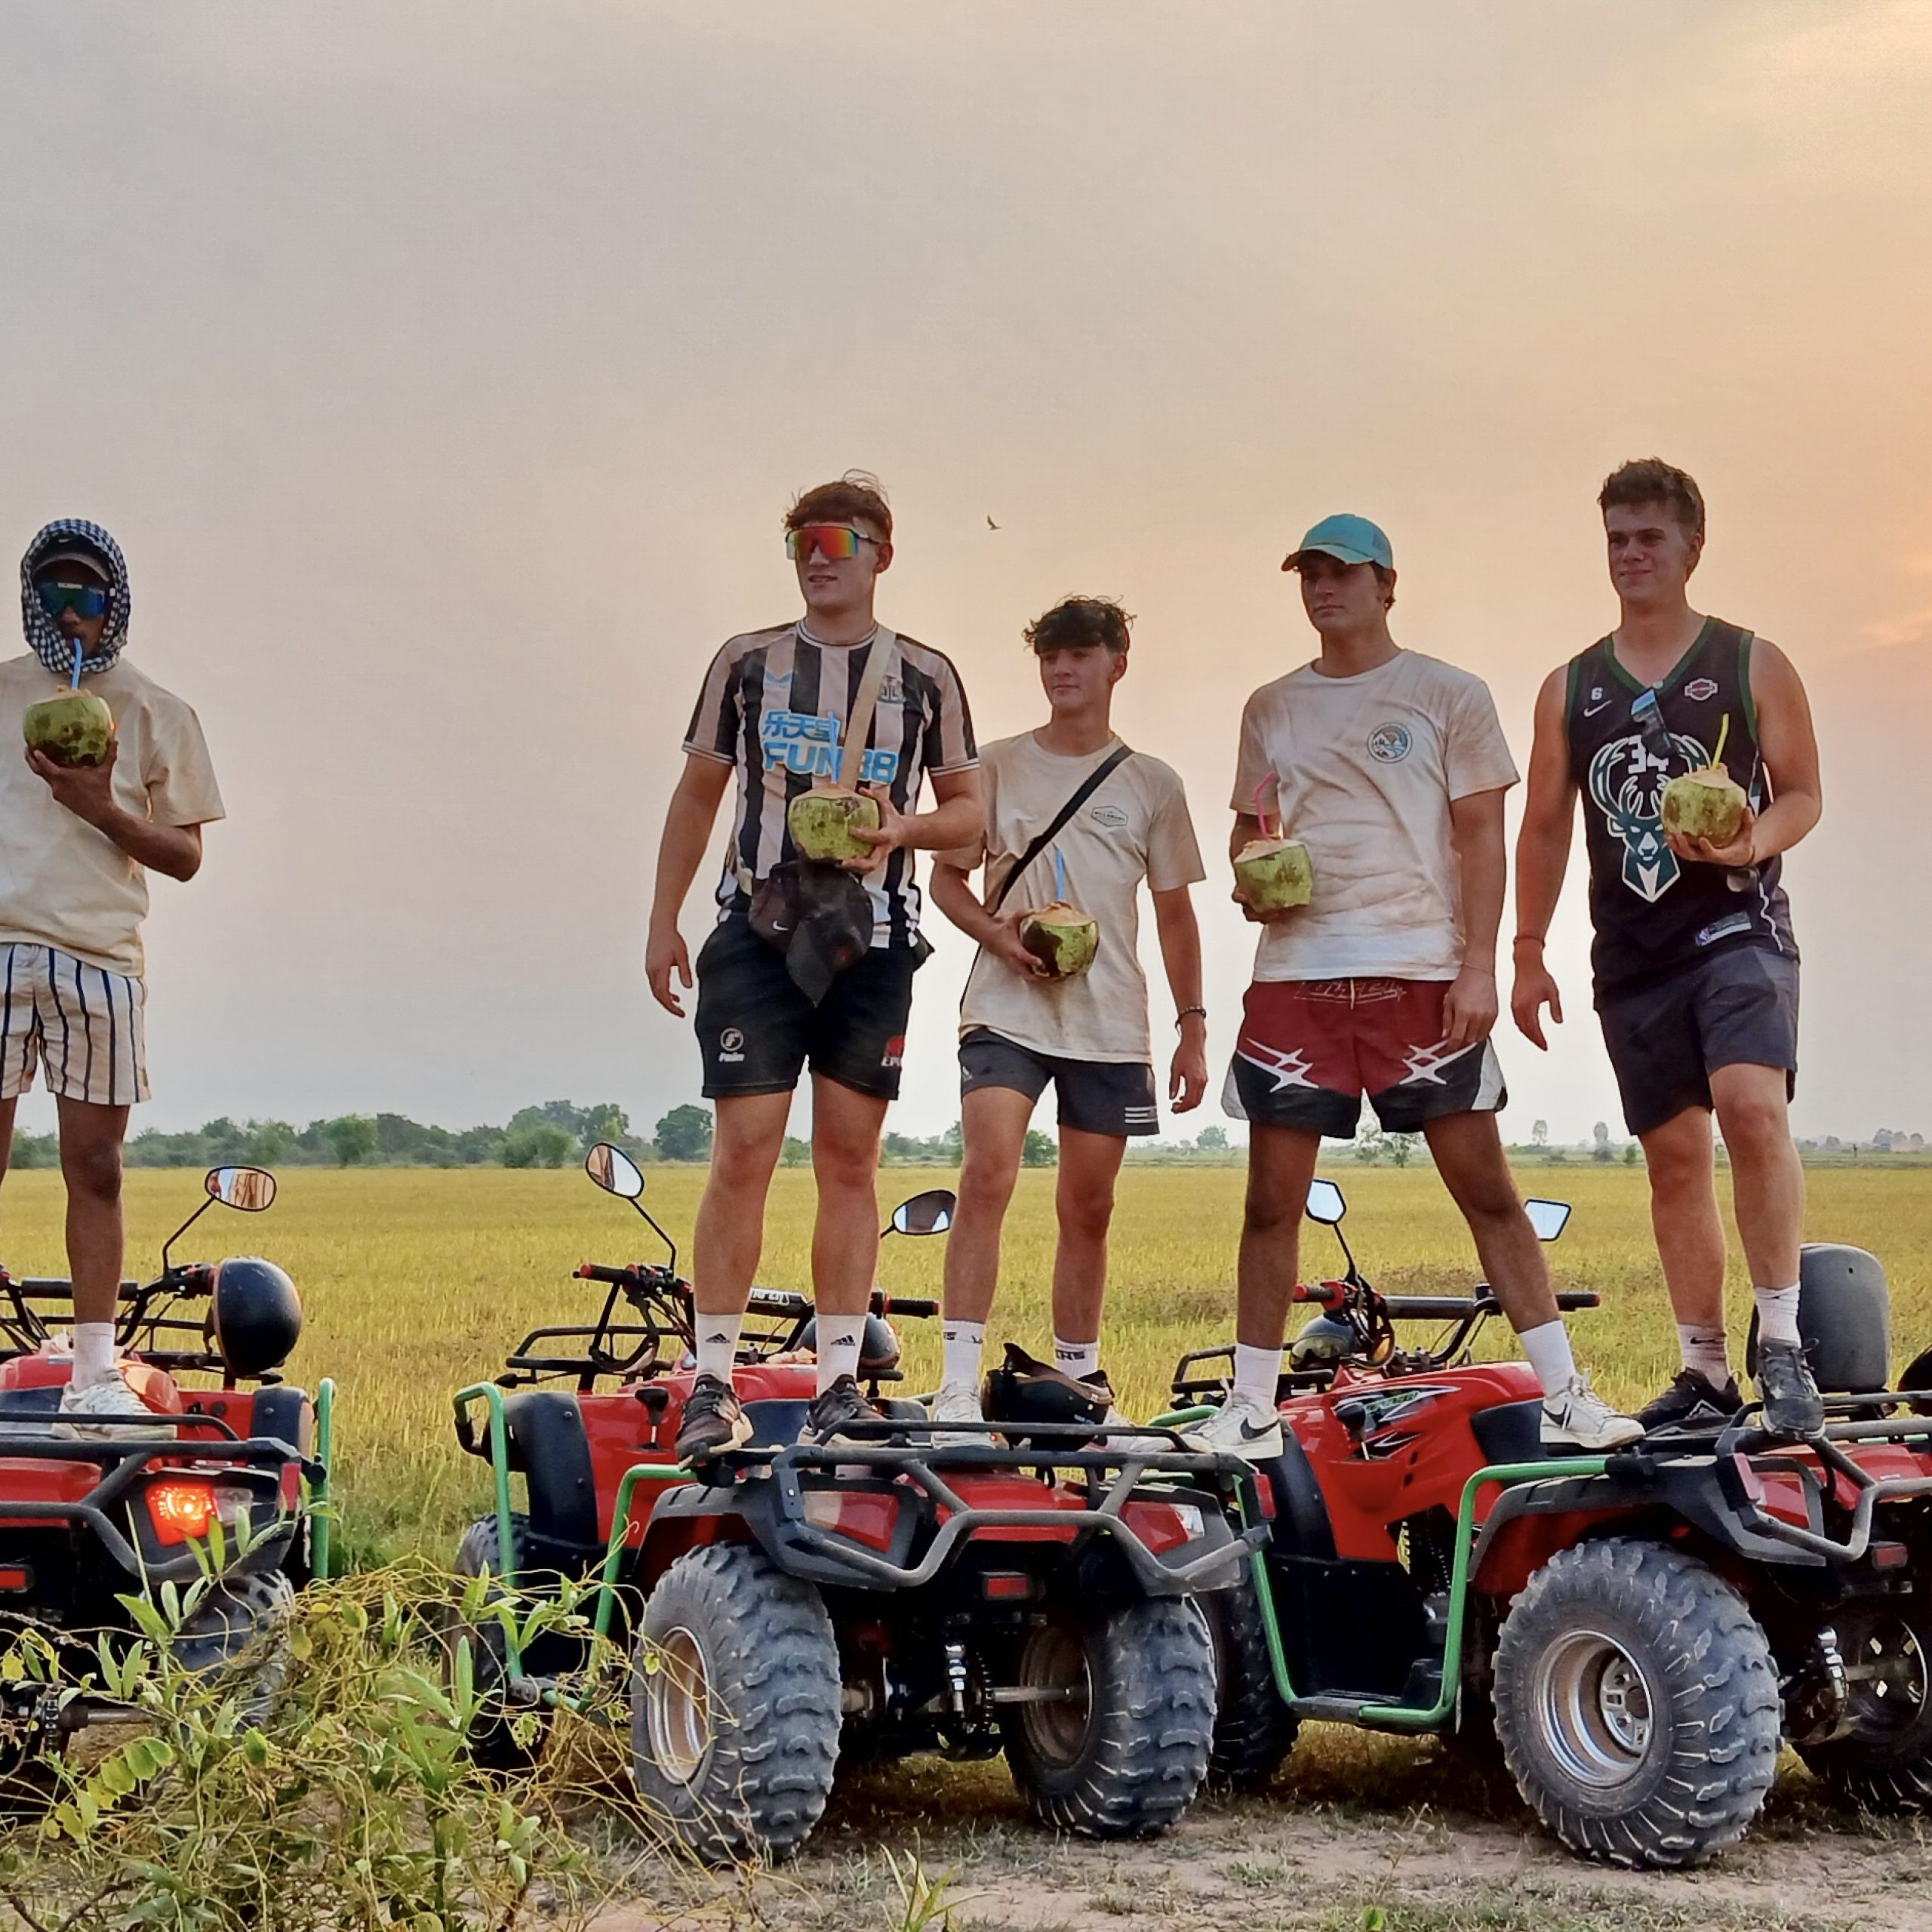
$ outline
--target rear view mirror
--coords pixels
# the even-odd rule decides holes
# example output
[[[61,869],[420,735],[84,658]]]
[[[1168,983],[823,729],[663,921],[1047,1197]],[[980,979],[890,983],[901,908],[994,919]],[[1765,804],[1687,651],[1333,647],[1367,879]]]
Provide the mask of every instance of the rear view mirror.
[[[1308,1218],[1326,1225],[1338,1225],[1345,1215],[1346,1203],[1341,1190],[1335,1183],[1325,1179],[1316,1179],[1309,1184],[1306,1208]]]
[[[956,1207],[956,1196],[951,1190],[940,1189],[922,1192],[902,1202],[893,1211],[890,1226],[894,1231],[903,1235],[927,1235],[945,1232],[949,1228]]]
[[[214,1200],[230,1208],[248,1212],[263,1211],[271,1206],[275,1197],[278,1186],[275,1175],[263,1168],[247,1166],[224,1166],[209,1169],[205,1177],[205,1191]]]
[[[635,1201],[641,1198],[645,1184],[643,1172],[627,1154],[608,1142],[599,1142],[589,1150],[584,1164],[588,1177],[601,1189],[621,1198]]]
[[[1552,1242],[1561,1235],[1573,1211],[1571,1204],[1548,1199],[1531,1198],[1525,1201],[1525,1211],[1540,1241]]]

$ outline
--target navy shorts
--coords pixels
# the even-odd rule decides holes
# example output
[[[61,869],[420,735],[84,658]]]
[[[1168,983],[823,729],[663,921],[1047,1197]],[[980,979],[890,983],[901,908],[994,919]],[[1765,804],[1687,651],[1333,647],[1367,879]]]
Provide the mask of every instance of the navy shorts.
[[[791,979],[783,954],[755,935],[746,918],[734,915],[717,925],[700,951],[694,967],[698,994],[695,1025],[703,1059],[703,1094],[710,1099],[792,1091],[805,1066],[859,1092],[888,1100],[898,1097],[916,955],[911,947],[875,947],[836,977],[823,1001],[815,1008]]]
[[[1668,978],[1599,993],[1597,1008],[1629,1131],[1641,1137],[1692,1108],[1712,1109],[1709,1075],[1718,1068],[1740,1063],[1786,1069],[1787,1096],[1795,1094],[1800,970],[1795,958],[1755,946],[1739,945],[1709,956]]]
[[[984,1028],[975,1028],[962,1037],[959,1048],[962,1096],[989,1086],[1017,1091],[1036,1101],[1050,1083],[1056,1088],[1060,1127],[1115,1137],[1149,1135],[1159,1131],[1153,1071],[1149,1063],[1101,1062],[1044,1054]]]

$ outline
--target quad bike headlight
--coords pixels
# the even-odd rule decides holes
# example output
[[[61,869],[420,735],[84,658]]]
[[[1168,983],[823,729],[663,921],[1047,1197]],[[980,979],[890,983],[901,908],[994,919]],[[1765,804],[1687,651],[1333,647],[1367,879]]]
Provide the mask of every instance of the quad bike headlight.
[[[255,1493],[246,1487],[217,1485],[203,1481],[177,1478],[152,1483],[145,1494],[158,1542],[165,1546],[177,1546],[207,1537],[211,1525],[218,1520],[226,1529],[247,1521]]]

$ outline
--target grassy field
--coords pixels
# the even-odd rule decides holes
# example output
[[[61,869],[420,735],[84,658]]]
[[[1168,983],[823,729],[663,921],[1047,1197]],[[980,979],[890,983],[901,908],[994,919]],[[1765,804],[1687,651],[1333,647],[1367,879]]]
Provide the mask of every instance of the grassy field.
[[[448,1398],[457,1386],[492,1373],[525,1330],[543,1321],[588,1318],[597,1291],[568,1276],[578,1260],[652,1258],[654,1239],[629,1211],[573,1171],[294,1171],[269,1214],[247,1219],[212,1209],[185,1245],[192,1257],[260,1250],[285,1263],[303,1287],[309,1323],[291,1374],[308,1385],[328,1374],[340,1385],[340,1482],[350,1551],[368,1558],[415,1549],[445,1554],[485,1498],[482,1466],[456,1451]],[[1179,1353],[1229,1338],[1241,1176],[1238,1168],[1131,1171],[1122,1180],[1113,1251],[1113,1300],[1103,1355],[1131,1413],[1158,1407]],[[1574,1164],[1520,1174],[1524,1189],[1574,1200],[1577,1211],[1552,1256],[1559,1285],[1600,1290],[1605,1307],[1574,1318],[1580,1355],[1612,1396],[1632,1401],[1654,1391],[1675,1368],[1674,1337],[1651,1251],[1642,1174],[1626,1168]],[[1878,1253],[1891,1275],[1897,1366],[1932,1340],[1932,1174],[1921,1170],[1835,1168],[1810,1173],[1810,1235],[1856,1241]],[[1370,1277],[1391,1291],[1451,1290],[1472,1279],[1473,1260],[1462,1228],[1432,1172],[1340,1168],[1352,1244]],[[1051,1172],[1024,1173],[1008,1229],[1004,1291],[992,1332],[1044,1346],[1053,1234]],[[0,1199],[0,1257],[17,1272],[62,1272],[58,1175],[36,1171],[10,1176]],[[152,1271],[163,1238],[198,1198],[198,1175],[149,1170],[129,1177],[130,1272]],[[808,1174],[781,1170],[774,1188],[761,1279],[776,1285],[806,1285],[812,1186]],[[943,1242],[894,1238],[884,1246],[881,1281],[905,1294],[937,1294]],[[652,1176],[649,1203],[674,1236],[687,1234],[703,1176],[675,1168]],[[908,1387],[931,1387],[938,1367],[936,1324],[906,1324]],[[1327,1272],[1336,1250],[1325,1231],[1308,1229],[1303,1273]],[[884,1187],[908,1193],[948,1176],[895,1168]],[[1734,1325],[1740,1334],[1748,1310],[1745,1285],[1734,1266]],[[1507,1352],[1507,1331],[1492,1324],[1487,1346]]]

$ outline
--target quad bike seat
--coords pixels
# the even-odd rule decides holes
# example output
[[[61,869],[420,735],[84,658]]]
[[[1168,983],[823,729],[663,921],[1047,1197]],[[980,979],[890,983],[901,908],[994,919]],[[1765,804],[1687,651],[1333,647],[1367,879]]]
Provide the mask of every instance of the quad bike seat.
[[[1542,1399],[1537,1397],[1491,1407],[1475,1413],[1471,1425],[1478,1444],[1488,1463],[1513,1463],[1544,1460],[1549,1456],[1541,1440]]]
[[[752,1426],[752,1447],[785,1447],[800,1441],[804,1434],[811,1404],[803,1399],[774,1398],[747,1401],[743,1411]],[[924,1405],[906,1398],[881,1398],[877,1405],[888,1418],[925,1426],[930,1420]]]
[[[35,1386],[0,1388],[0,1421],[51,1425],[57,1412],[63,1385],[50,1383]]]

